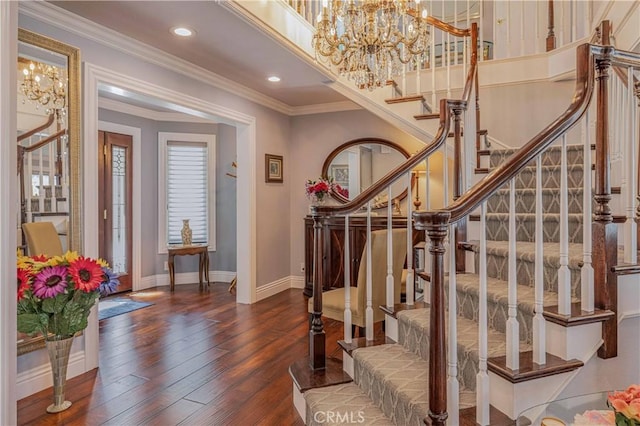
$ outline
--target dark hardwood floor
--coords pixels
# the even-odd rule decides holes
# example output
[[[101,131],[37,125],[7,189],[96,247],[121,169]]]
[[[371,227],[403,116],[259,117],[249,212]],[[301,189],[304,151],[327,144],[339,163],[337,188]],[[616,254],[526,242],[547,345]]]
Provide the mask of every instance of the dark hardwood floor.
[[[209,289],[199,290],[197,285],[178,286],[172,295],[167,286],[123,296],[134,300],[150,302],[153,306],[100,321],[100,368],[67,381],[66,398],[74,404],[60,414],[46,414],[46,408],[52,401],[52,388],[18,401],[18,420],[20,425],[268,425],[303,425],[292,404],[292,382],[288,372],[289,364],[308,354],[306,303],[301,290],[289,290],[252,305],[238,305],[224,283],[212,283]],[[339,358],[341,354],[336,343],[342,336],[342,323],[329,320],[325,323],[328,353]]]

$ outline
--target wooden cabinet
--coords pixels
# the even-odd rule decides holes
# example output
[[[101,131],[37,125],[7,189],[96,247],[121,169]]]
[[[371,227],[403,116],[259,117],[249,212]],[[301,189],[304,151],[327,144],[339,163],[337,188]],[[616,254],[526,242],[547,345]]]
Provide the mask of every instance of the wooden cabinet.
[[[345,232],[344,217],[332,217],[325,220],[327,226],[323,227],[324,243],[324,252],[327,256],[324,263],[323,278],[323,291],[344,286],[344,250]],[[350,272],[352,285],[356,284],[360,261],[366,242],[366,216],[351,216],[349,220]],[[304,218],[305,232],[305,286],[303,292],[305,296],[311,297],[313,292],[313,261],[314,239],[313,218],[309,216]],[[387,229],[387,216],[373,216],[371,220],[372,224],[371,230]],[[397,228],[407,228],[407,217],[397,216],[392,219],[392,227]],[[423,240],[423,232],[414,230],[413,235],[413,244]]]

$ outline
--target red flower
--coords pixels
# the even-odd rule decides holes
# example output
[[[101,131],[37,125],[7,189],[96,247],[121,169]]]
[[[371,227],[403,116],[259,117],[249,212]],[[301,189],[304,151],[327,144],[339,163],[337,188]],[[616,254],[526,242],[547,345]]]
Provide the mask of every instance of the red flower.
[[[24,293],[31,288],[31,282],[33,277],[28,270],[19,268],[17,270],[17,299],[20,300],[24,298]]]
[[[99,286],[103,277],[103,273],[99,264],[94,260],[81,256],[70,264],[69,269],[69,273],[76,288],[85,292],[95,291]]]
[[[31,257],[34,261],[39,262],[46,262],[50,259],[45,255],[41,254],[40,255],[32,256]]]

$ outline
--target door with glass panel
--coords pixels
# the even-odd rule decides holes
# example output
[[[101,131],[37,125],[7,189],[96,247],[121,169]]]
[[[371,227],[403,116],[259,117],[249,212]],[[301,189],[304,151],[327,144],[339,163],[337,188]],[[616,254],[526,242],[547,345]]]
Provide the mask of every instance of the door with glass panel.
[[[132,238],[131,234],[132,214],[132,136],[109,132],[99,131],[98,139],[100,152],[99,171],[100,180],[99,197],[99,220],[101,225],[99,231],[100,257],[108,261],[115,273],[119,275],[120,285],[117,290],[119,292],[132,290],[131,273],[131,264]]]

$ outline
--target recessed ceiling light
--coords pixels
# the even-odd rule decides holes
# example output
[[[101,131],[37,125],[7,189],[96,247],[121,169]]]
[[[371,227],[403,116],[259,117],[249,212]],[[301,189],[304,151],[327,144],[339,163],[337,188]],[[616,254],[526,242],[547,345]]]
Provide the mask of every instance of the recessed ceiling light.
[[[175,28],[171,28],[171,32],[176,35],[183,37],[187,37],[191,36],[196,32],[186,27],[173,27]]]
[[[275,76],[271,76],[267,78],[268,81],[273,82],[279,82],[281,79],[279,77]]]

